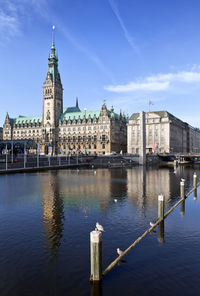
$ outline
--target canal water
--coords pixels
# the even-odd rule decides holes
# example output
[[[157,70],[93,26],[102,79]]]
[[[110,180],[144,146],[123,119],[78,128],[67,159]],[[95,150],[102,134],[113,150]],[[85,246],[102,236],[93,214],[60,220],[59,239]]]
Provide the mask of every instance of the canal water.
[[[106,230],[103,234],[103,268],[105,269],[117,256],[116,248],[125,249],[149,227],[149,222],[157,218],[157,198],[160,193],[164,194],[166,203],[166,211],[179,199],[179,186],[181,178],[185,178],[186,192],[192,188],[192,177],[195,170],[200,179],[200,166],[194,167],[178,167],[175,171],[173,167],[153,168],[145,168],[137,167],[125,169],[65,170],[5,175],[0,176],[0,296],[86,295],[99,296],[116,295],[179,295],[199,295],[200,251],[200,197],[198,192],[197,200],[193,200],[193,194],[185,201],[185,209],[179,206],[171,213],[165,221],[164,237],[160,237],[157,229],[127,254],[125,258],[126,262],[117,265],[109,274],[104,277],[101,285],[90,285],[89,233],[95,228],[97,220]]]

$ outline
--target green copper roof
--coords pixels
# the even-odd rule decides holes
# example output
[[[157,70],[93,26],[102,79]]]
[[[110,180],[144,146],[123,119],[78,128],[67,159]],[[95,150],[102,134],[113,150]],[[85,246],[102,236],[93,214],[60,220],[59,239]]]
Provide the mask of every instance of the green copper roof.
[[[77,112],[81,112],[80,108],[76,106],[74,107],[70,107],[66,108],[63,110],[63,114],[68,113]]]
[[[18,124],[16,123],[22,124],[32,122],[30,123],[36,122],[37,124],[38,120],[41,124],[42,120],[42,116],[34,116],[30,117],[24,116],[19,116],[18,118],[14,118],[13,121],[14,124]]]
[[[95,111],[77,112],[66,112],[61,115],[61,118],[62,122],[65,118],[66,121],[70,119],[69,118],[72,120],[73,120],[75,116],[76,121],[77,120],[80,118],[82,120],[83,120],[85,115],[86,115],[86,119],[88,119],[90,117],[93,121],[95,114],[98,119],[101,111],[99,110]]]

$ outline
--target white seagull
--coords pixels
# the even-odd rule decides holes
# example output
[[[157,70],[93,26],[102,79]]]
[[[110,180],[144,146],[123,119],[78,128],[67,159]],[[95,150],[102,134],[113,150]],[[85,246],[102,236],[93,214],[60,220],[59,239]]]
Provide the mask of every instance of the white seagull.
[[[118,248],[117,247],[117,252],[120,257],[123,253],[123,251]]]
[[[150,222],[150,226],[152,227],[156,224],[154,222]]]
[[[96,227],[98,231],[105,232],[105,231],[102,225],[100,225],[97,221],[96,223]]]

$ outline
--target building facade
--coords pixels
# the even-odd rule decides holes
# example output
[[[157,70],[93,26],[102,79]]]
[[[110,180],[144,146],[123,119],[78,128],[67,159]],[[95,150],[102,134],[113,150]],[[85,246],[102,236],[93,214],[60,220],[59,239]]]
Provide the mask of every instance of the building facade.
[[[157,111],[153,112],[145,112],[146,132],[146,153],[200,153],[200,130],[191,126],[185,122],[182,121],[170,113],[166,111]],[[128,153],[135,154],[139,153],[140,145],[140,122],[139,113],[134,113],[130,118],[127,127],[127,132],[128,136],[127,143],[127,149]]]
[[[42,116],[31,116],[33,117],[20,116],[16,118],[10,118],[7,112],[3,128],[3,140],[14,140],[29,139],[33,140],[41,154],[60,154],[76,153],[80,152],[90,154],[108,154],[112,152],[126,152],[127,146],[127,119],[124,115],[115,113],[113,107],[108,110],[105,102],[99,111],[81,111],[77,99],[74,107],[63,108],[63,89],[60,76],[58,69],[58,57],[56,56],[54,40],[54,30],[51,51],[48,60],[48,70],[45,81],[43,85],[43,103]]]

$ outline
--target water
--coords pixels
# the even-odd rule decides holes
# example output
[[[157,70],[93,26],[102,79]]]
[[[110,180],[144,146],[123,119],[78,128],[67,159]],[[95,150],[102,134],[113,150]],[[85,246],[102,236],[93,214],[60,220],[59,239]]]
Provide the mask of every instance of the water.
[[[89,282],[90,271],[89,250],[89,234],[94,228],[97,221],[104,226],[106,231],[103,235],[103,269],[117,257],[116,248],[125,249],[149,227],[149,222],[157,217],[157,196],[162,192],[165,196],[167,210],[179,199],[179,184],[182,177],[186,178],[186,193],[192,186],[192,177],[194,169],[200,177],[200,168],[196,167],[178,167],[176,171],[172,168],[149,168],[145,170],[141,168],[125,169],[97,169],[96,173],[92,170],[71,170],[49,171],[38,173],[17,174],[0,176],[0,290],[0,296],[65,295],[90,295],[94,296],[119,295],[176,295],[180,293],[184,295],[199,295],[200,249],[200,208],[199,195],[195,202],[192,195],[186,200],[184,216],[179,205],[165,221],[164,243],[160,243],[158,239],[158,228],[154,234],[149,235],[125,257],[126,263],[116,266],[109,274],[104,277],[101,285],[91,286]]]

